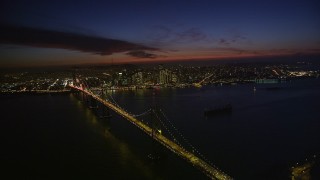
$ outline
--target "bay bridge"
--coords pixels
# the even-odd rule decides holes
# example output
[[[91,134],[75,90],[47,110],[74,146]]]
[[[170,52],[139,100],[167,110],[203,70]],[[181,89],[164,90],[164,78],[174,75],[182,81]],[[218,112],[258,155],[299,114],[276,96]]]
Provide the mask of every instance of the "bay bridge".
[[[151,109],[139,115],[134,115],[130,113],[122,108],[115,102],[112,103],[110,100],[103,98],[102,94],[96,93],[88,87],[88,86],[83,80],[82,82],[78,79],[68,85],[72,89],[81,92],[91,97],[105,106],[117,113],[147,134],[148,135],[174,153],[187,161],[199,169],[209,177],[209,178],[219,180],[228,180],[233,179],[213,165],[207,160],[196,150],[203,158],[198,157],[194,152],[190,152],[179,143],[162,121],[160,121],[162,125],[166,128],[169,133],[175,139],[171,140],[162,134],[161,130],[154,127],[151,127],[147,124],[136,118],[142,115],[149,113],[153,113],[156,118],[160,120],[159,115],[156,113],[159,112],[168,120],[164,113],[161,109],[157,111],[155,109]],[[180,134],[184,140],[185,138],[180,133]]]

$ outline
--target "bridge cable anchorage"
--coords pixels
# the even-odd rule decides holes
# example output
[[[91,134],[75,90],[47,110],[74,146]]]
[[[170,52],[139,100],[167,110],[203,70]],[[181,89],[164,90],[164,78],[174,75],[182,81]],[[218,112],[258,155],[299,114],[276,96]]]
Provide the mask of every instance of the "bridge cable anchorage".
[[[214,166],[212,162],[208,160],[205,156],[198,151],[197,148],[194,147],[182,134],[173,124],[164,113],[161,108],[160,111],[162,115],[169,123],[173,128],[186,144],[190,146],[192,150],[192,152],[194,152],[204,159],[202,160],[204,160],[211,165]]]

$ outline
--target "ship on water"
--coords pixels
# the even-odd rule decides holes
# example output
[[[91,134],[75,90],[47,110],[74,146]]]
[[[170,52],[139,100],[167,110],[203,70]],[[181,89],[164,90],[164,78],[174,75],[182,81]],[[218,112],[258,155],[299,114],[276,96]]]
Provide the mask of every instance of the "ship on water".
[[[204,116],[208,117],[209,116],[220,115],[224,114],[228,114],[232,113],[232,105],[230,104],[225,104],[227,105],[223,106],[207,109],[204,110]]]

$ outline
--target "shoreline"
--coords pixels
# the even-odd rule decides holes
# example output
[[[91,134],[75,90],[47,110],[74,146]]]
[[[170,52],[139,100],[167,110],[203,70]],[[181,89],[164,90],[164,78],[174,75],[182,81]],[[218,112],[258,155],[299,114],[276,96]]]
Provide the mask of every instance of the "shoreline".
[[[31,91],[4,91],[0,92],[0,94],[67,94],[72,92],[72,90],[48,90],[50,91],[46,90],[35,90]]]

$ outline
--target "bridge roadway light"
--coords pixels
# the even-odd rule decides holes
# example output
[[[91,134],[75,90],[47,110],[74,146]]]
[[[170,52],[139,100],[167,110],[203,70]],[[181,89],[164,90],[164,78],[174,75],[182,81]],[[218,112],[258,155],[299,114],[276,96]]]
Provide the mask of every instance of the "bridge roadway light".
[[[220,173],[213,171],[210,170],[208,165],[204,163],[198,158],[191,153],[187,152],[181,151],[181,149],[183,150],[185,149],[171,142],[163,136],[159,135],[160,134],[162,133],[161,129],[156,130],[159,134],[155,134],[155,139],[159,141],[162,144],[178,155],[183,157],[189,159],[189,163],[190,162],[195,166],[201,167],[205,170],[210,174],[213,175],[219,179],[229,179],[229,178],[223,176],[225,175],[222,171],[220,175]],[[130,120],[134,124],[147,133],[151,136],[148,132],[152,133],[150,129],[151,128],[147,129],[148,126],[138,123],[140,122],[135,123],[135,118],[133,118],[124,110],[119,108],[108,102],[106,101],[108,100],[103,100],[93,93],[86,90],[81,87],[77,87],[73,87],[84,92],[101,101],[108,106],[109,105],[114,111],[119,112],[121,116]],[[192,151],[194,154],[195,150],[194,152],[195,148]],[[215,169],[219,170],[218,168]],[[176,140],[175,138],[174,141]]]

